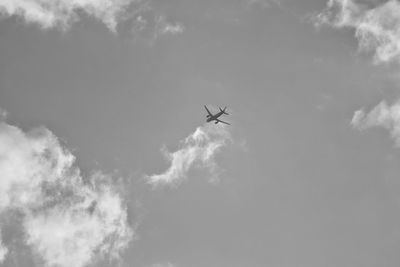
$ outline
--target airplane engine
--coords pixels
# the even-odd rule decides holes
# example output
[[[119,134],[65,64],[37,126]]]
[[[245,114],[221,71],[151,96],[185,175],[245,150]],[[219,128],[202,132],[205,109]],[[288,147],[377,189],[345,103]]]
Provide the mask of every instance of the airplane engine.
[[[215,124],[218,124],[218,121],[216,121]]]

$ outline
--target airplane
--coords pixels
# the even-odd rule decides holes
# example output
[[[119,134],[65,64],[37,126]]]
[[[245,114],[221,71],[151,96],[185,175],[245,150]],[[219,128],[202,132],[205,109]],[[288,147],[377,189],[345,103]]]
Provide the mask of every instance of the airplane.
[[[207,107],[207,106],[204,105],[205,108],[208,114],[206,117],[207,117],[207,122],[215,121],[215,124],[220,123],[218,122],[223,123],[229,125],[230,125],[230,123],[220,120],[219,119],[220,116],[224,114],[226,115],[230,115],[224,110],[226,110],[226,106],[224,109],[219,108],[220,112],[216,113],[217,114],[212,114]]]

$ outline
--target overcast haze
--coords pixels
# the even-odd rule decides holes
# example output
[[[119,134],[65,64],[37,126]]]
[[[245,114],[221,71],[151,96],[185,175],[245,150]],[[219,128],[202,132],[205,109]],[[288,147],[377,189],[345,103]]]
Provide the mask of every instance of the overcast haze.
[[[9,267],[42,266],[50,267],[121,266],[154,267],[333,267],[400,266],[400,5],[399,1],[357,0],[200,0],[78,0],[74,1],[0,0],[0,265]],[[229,115],[222,118],[232,126],[206,122],[205,104],[214,112],[226,105]]]

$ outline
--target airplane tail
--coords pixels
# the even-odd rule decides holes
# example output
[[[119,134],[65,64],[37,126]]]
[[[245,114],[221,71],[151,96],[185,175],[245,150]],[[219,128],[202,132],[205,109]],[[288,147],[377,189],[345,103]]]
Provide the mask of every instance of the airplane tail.
[[[230,114],[225,111],[227,107],[226,107],[223,109],[219,108],[221,112],[224,112],[222,113],[228,115]]]

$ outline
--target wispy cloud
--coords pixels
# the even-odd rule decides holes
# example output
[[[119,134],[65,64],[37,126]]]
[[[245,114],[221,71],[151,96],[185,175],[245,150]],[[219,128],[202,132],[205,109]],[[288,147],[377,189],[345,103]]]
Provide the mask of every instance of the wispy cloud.
[[[329,0],[324,11],[317,15],[315,22],[317,26],[325,24],[330,25],[336,28],[351,28],[355,30],[355,36],[358,40],[360,50],[365,51],[373,51],[375,55],[374,58],[376,63],[385,62],[400,62],[400,2],[393,0],[387,1],[383,3],[379,1],[371,1],[365,2],[350,0]]]
[[[50,131],[44,128],[35,129],[26,133],[19,128],[0,121],[0,216],[7,216],[8,212],[18,211],[23,216],[22,225],[25,236],[24,242],[31,247],[34,252],[41,257],[46,266],[54,266],[65,267],[70,266],[83,267],[96,260],[104,257],[117,258],[122,250],[127,247],[133,235],[133,231],[128,224],[126,207],[120,193],[111,181],[111,177],[101,173],[97,173],[87,177],[83,177],[75,163],[75,158],[58,140]],[[8,249],[0,245],[0,259],[6,255]]]
[[[0,236],[0,263],[1,263],[5,260],[6,256],[8,253],[8,248],[4,246],[4,245],[1,238],[1,233]]]
[[[0,14],[7,17],[12,16],[17,16],[22,18],[28,23],[34,23],[45,29],[50,28],[59,27],[65,29],[69,27],[74,22],[78,21],[83,14],[98,20],[106,25],[110,30],[115,31],[118,23],[126,17],[130,9],[139,9],[147,1],[141,0],[0,0]]]
[[[146,32],[152,32],[155,40],[159,36],[168,34],[175,35],[182,33],[185,29],[182,23],[176,22],[173,23],[167,20],[165,15],[156,11],[156,5],[150,0],[0,0],[0,17],[11,17],[13,16],[21,18],[28,24],[35,24],[44,29],[58,28],[64,30],[69,29],[71,25],[86,16],[101,22],[112,32],[117,32],[119,24],[126,27],[135,34]]]
[[[281,7],[281,1],[279,0],[243,0],[248,7],[266,8],[270,7],[273,5]]]
[[[382,127],[388,130],[395,142],[396,146],[400,147],[400,100],[392,105],[388,105],[384,100],[370,111],[366,112],[363,110],[359,110],[355,112],[351,123],[356,129],[362,130],[374,127]]]
[[[162,150],[163,154],[170,163],[170,166],[164,173],[147,176],[148,182],[154,185],[165,184],[173,185],[177,184],[187,177],[189,170],[194,167],[207,168],[213,177],[217,175],[218,166],[215,161],[215,155],[225,146],[231,141],[231,136],[229,130],[225,127],[221,125],[216,126],[216,125],[207,124],[197,128],[192,134],[191,134],[181,142],[180,148],[174,152],[168,152],[165,146]]]
[[[0,121],[6,120],[8,115],[8,112],[5,110],[1,108],[0,109]]]
[[[165,17],[166,16],[158,16],[156,20],[156,34],[158,35],[162,35],[169,34],[174,35],[183,33],[185,28],[184,27],[182,24],[177,22],[173,23],[167,21]]]

